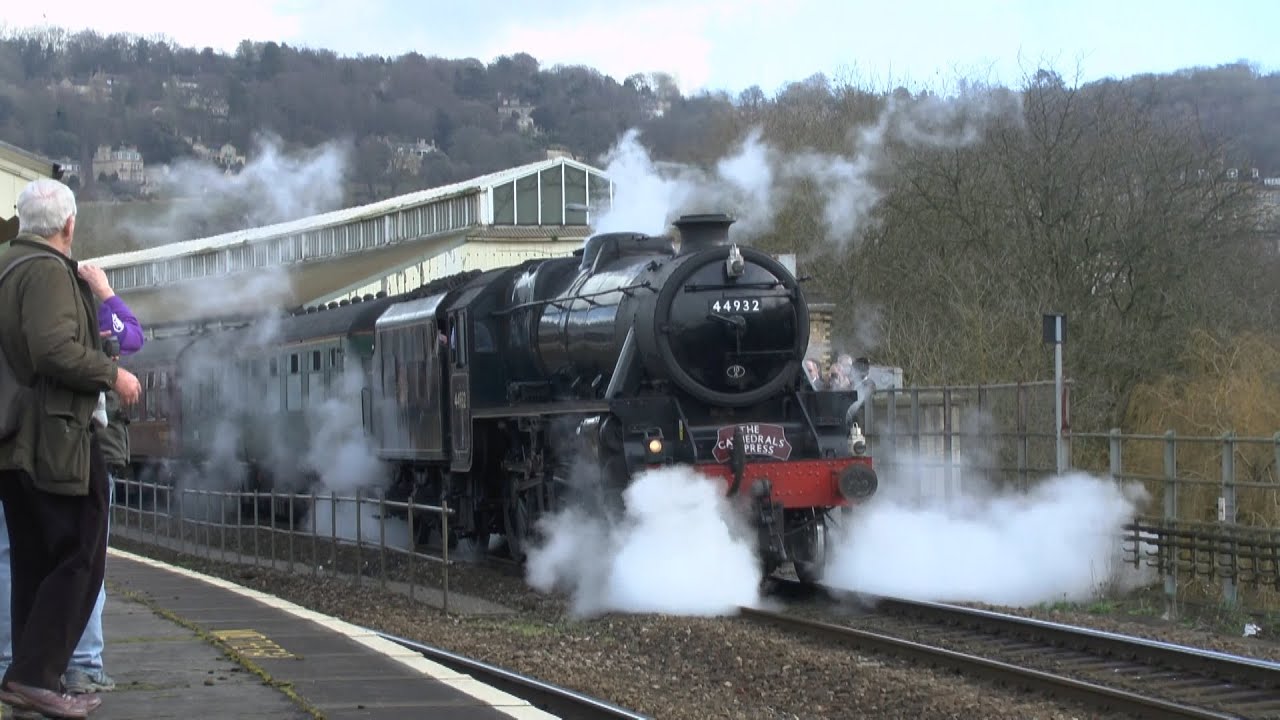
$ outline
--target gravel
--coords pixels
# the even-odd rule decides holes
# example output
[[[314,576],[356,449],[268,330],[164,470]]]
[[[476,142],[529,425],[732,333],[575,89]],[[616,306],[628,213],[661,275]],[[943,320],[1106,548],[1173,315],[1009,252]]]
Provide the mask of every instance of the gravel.
[[[449,580],[455,592],[470,592],[514,609],[504,615],[447,616],[369,581],[357,588],[348,580],[302,575],[187,556],[117,538],[116,545],[267,592],[344,620],[437,646],[591,695],[657,718],[667,719],[822,720],[829,718],[981,718],[1029,720],[1108,717],[1093,711],[888,658],[874,657],[796,637],[740,619],[610,614],[586,620],[570,617],[562,598],[534,593],[513,572],[483,567],[456,567]],[[439,567],[418,568],[420,578],[437,572]]]

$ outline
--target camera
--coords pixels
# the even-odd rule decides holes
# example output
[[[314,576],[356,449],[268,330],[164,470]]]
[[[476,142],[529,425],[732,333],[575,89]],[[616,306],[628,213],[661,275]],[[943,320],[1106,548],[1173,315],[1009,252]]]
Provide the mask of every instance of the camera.
[[[119,338],[112,336],[103,339],[103,351],[108,357],[115,358],[119,357],[121,353]]]

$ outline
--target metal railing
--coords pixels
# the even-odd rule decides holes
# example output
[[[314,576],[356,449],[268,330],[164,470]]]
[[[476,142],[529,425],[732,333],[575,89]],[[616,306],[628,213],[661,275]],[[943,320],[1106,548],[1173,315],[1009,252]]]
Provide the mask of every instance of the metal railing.
[[[1125,561],[1134,567],[1154,570],[1161,578],[1167,611],[1172,615],[1183,602],[1240,607],[1276,607],[1280,597],[1280,432],[1272,437],[1145,435],[1106,431],[1070,435],[1070,468],[1144,486],[1148,498],[1125,529]],[[408,595],[439,589],[440,605],[448,612],[449,543],[441,542],[438,556],[420,552],[416,544],[423,515],[439,517],[440,538],[447,538],[451,508],[388,499],[378,494],[244,492],[183,488],[131,480],[120,481],[113,534],[202,557],[290,568],[298,572],[345,574],[357,585],[367,578],[407,584]],[[1052,382],[1027,384],[894,390],[876,394],[866,406],[869,447],[880,470],[882,486],[924,498],[964,494],[973,477],[998,488],[1024,490],[1055,474],[1055,447],[1052,423]],[[388,541],[393,530],[406,536],[403,543]],[[351,518],[347,530],[339,532],[339,518]],[[403,526],[386,521],[394,513]]]
[[[1072,466],[1078,469],[1143,485],[1148,499],[1131,525],[1127,551],[1134,566],[1153,567],[1163,578],[1163,590],[1170,612],[1184,594],[1230,606],[1274,607],[1280,595],[1280,432],[1271,437],[1239,437],[1230,432],[1216,437],[1177,435],[1173,430],[1160,435],[1126,434],[1115,428],[1106,433],[1076,433]]]
[[[1161,577],[1167,612],[1174,614],[1179,601],[1272,609],[1280,598],[1280,432],[1273,437],[1197,436],[1126,434],[1114,428],[1108,432],[1069,432],[1064,438],[1068,469],[1143,485],[1148,497],[1126,530],[1126,560],[1135,567],[1153,568]],[[975,481],[991,487],[1025,489],[1056,474],[1053,382],[983,386],[914,387],[876,391],[866,404],[864,415],[869,450],[881,471],[882,481],[898,485],[893,490],[906,497],[947,499],[965,493]]]
[[[218,490],[178,487],[167,484],[117,479],[112,513],[111,536],[209,560],[261,566],[317,576],[345,577],[357,586],[372,578],[385,588],[394,583],[403,585],[411,601],[424,592],[438,592],[441,611],[449,612],[449,522],[455,512],[446,502],[436,506],[410,501],[395,501],[357,489],[348,496],[333,491],[296,493]],[[422,514],[438,517],[440,542],[438,556],[418,551],[418,540]],[[402,543],[388,537],[389,532],[401,536]],[[348,522],[340,533],[340,520]],[[391,515],[403,513],[403,520]]]
[[[1025,487],[1056,472],[1056,438],[1054,430],[1054,385],[1052,381],[1009,384],[893,388],[875,391],[863,409],[869,451],[879,467],[889,471],[911,467],[910,478],[919,494],[951,496],[962,492],[967,470],[980,470],[985,480]]]

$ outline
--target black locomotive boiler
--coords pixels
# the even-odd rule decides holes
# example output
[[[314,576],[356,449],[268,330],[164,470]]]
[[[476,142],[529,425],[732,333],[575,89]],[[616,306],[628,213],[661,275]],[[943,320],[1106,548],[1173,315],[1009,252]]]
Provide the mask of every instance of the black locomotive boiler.
[[[166,399],[140,403],[139,423],[149,428],[148,407],[165,407],[163,443],[135,443],[135,465],[171,470],[175,463],[209,462],[196,428],[225,410],[231,388],[250,388],[251,402],[231,403],[242,416],[227,425],[253,435],[232,443],[247,483],[260,488],[281,484],[280,457],[306,457],[316,423],[309,409],[325,406],[326,418],[345,399],[352,423],[381,462],[390,496],[435,504],[445,499],[458,513],[450,523],[451,538],[502,533],[513,556],[525,555],[540,517],[572,501],[586,501],[602,513],[618,512],[623,489],[642,470],[672,464],[690,465],[751,509],[767,570],[791,561],[802,579],[816,580],[825,561],[830,512],[864,501],[877,490],[876,476],[856,426],[848,415],[857,393],[813,390],[801,369],[809,338],[808,307],[797,277],[770,254],[728,241],[731,219],[722,215],[693,215],[676,221],[679,238],[631,233],[596,234],[572,257],[531,260],[516,266],[440,279],[404,296],[370,298],[275,319],[267,342],[258,324],[197,336],[189,342],[241,348],[239,358],[215,377],[194,370],[187,358],[209,355],[171,342],[127,362],[160,377],[145,389]],[[360,392],[336,391],[339,374],[359,379]],[[416,526],[431,529],[434,517],[423,514]]]

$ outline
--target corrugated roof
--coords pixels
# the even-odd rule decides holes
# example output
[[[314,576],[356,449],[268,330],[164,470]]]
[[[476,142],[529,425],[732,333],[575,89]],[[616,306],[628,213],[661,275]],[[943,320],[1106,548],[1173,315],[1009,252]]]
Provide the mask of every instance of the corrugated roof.
[[[14,158],[15,162],[19,162],[33,170],[51,175],[55,170],[57,163],[50,159],[0,140],[0,150]]]
[[[467,233],[468,239],[549,239],[553,238],[579,240],[584,239],[592,234],[592,229],[588,226],[566,225],[531,225],[527,226],[492,225],[481,227]]]
[[[563,165],[603,175],[600,169],[566,158],[553,158],[499,171],[460,182],[395,197],[373,203],[329,212],[281,223],[227,233],[210,237],[172,243],[144,250],[122,253],[95,258],[90,261],[105,268],[111,268],[149,262],[230,247],[332,226],[342,225],[366,219],[385,216],[399,211],[453,197],[479,192],[487,192],[490,188],[510,183],[519,178]]]

